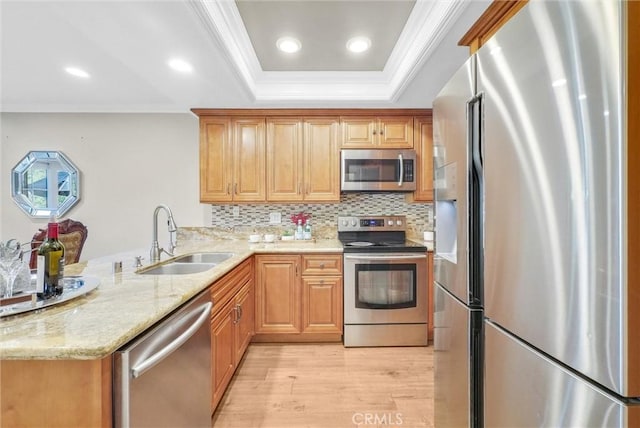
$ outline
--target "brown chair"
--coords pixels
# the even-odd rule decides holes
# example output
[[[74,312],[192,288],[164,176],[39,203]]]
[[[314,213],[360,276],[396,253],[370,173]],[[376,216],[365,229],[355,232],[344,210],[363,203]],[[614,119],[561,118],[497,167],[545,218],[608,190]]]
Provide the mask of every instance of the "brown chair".
[[[59,239],[64,246],[65,250],[64,258],[66,264],[78,263],[88,232],[87,228],[82,223],[69,219],[59,222]],[[31,243],[31,255],[29,265],[31,269],[36,269],[37,263],[37,250],[42,243],[47,239],[47,228],[38,231],[33,237]]]

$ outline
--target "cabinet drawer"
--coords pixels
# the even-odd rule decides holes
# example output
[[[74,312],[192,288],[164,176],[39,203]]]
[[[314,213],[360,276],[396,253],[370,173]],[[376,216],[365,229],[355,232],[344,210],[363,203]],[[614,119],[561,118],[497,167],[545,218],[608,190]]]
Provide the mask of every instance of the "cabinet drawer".
[[[302,261],[302,275],[342,275],[342,255],[304,255]]]
[[[219,310],[232,298],[234,294],[238,292],[242,286],[252,279],[252,267],[253,259],[251,258],[246,260],[213,284],[211,288],[211,293],[213,301],[213,308],[212,313],[214,314]]]

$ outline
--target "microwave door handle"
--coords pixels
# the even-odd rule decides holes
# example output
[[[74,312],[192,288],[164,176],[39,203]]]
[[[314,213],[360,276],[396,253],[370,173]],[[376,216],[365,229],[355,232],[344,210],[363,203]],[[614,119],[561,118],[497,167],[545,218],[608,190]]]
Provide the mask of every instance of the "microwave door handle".
[[[398,154],[398,158],[400,166],[399,173],[400,171],[400,176],[399,178],[398,185],[400,188],[403,184],[404,172],[404,164],[402,154]]]

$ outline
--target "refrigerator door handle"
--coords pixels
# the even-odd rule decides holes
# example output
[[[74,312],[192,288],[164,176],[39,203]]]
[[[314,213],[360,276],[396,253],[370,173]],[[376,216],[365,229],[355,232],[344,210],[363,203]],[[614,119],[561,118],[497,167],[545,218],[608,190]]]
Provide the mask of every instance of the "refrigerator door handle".
[[[483,137],[482,127],[484,96],[481,92],[470,101],[471,116],[470,120],[471,136],[471,160],[472,170],[479,172],[482,176],[483,166],[483,155],[484,149],[482,135]]]
[[[467,133],[469,164],[468,178],[469,184],[468,198],[469,222],[468,226],[469,234],[468,240],[469,250],[468,254],[469,278],[469,302],[474,305],[483,305],[483,211],[483,195],[484,191],[483,176],[482,141],[482,116],[483,94],[477,94],[467,104],[468,125]]]

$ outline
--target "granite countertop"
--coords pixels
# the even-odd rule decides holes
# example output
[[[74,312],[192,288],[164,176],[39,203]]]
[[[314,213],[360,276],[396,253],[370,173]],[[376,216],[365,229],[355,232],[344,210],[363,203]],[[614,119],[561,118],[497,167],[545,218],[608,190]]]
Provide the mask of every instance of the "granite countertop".
[[[190,299],[207,288],[214,282],[253,254],[268,253],[342,253],[342,246],[338,240],[301,241],[251,244],[243,241],[202,241],[181,241],[176,251],[177,255],[203,251],[220,252],[233,252],[234,256],[210,270],[200,273],[184,275],[141,275],[134,272],[134,255],[147,255],[147,251],[126,253],[98,259],[66,267],[66,274],[93,276],[100,278],[100,285],[96,290],[70,301],[38,311],[8,317],[0,319],[0,359],[99,359],[109,355]],[[122,273],[112,273],[113,261],[123,261]]]

